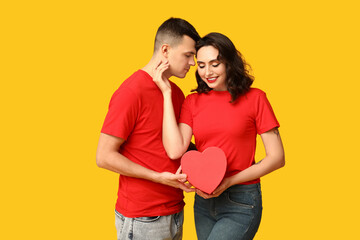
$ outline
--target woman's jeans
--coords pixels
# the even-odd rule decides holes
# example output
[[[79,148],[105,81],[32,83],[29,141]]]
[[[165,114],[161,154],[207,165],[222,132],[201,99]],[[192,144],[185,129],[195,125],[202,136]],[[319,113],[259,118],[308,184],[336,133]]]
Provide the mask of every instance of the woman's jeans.
[[[262,212],[262,200],[260,183],[247,185],[236,185],[229,188],[225,191],[217,198],[205,199],[197,195],[195,197],[194,212],[196,229],[198,240],[244,240],[253,239],[257,231],[260,224]]]
[[[115,222],[117,233],[117,240],[132,240],[130,239],[138,240],[181,240],[183,231],[183,211],[172,215],[164,216],[148,217],[128,218],[119,213],[120,212],[115,211]]]

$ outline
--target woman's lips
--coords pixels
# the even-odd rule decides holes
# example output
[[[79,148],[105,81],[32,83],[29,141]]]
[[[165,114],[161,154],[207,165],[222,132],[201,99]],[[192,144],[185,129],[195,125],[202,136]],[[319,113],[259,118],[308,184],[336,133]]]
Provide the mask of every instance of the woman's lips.
[[[207,78],[207,81],[210,83],[214,83],[217,79],[217,77],[213,77],[211,78]]]

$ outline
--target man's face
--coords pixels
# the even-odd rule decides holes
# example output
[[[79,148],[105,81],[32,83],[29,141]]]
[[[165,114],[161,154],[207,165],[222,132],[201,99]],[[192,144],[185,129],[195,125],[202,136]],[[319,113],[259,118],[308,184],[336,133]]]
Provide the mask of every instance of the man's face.
[[[168,56],[167,58],[169,62],[169,66],[170,66],[169,70],[167,71],[170,76],[175,76],[179,78],[184,78],[189,70],[191,66],[195,66],[194,56],[196,51],[195,50],[195,41],[191,38],[185,35],[184,35],[182,40],[177,46],[169,48]]]

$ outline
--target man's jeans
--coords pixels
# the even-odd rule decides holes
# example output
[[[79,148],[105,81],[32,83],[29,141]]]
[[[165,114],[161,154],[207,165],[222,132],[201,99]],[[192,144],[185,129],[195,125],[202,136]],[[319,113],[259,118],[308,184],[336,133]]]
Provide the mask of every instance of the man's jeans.
[[[196,194],[195,198],[194,211],[197,236],[199,240],[246,240],[253,239],[260,224],[262,212],[262,201],[260,183],[256,184],[246,185],[235,185],[224,191],[218,198],[204,199]]]
[[[183,217],[184,219],[183,211],[172,215],[165,216],[147,217],[129,218],[125,217],[121,214],[115,210],[115,223],[117,231],[117,240],[132,240],[130,239],[138,240],[181,240],[183,231]]]

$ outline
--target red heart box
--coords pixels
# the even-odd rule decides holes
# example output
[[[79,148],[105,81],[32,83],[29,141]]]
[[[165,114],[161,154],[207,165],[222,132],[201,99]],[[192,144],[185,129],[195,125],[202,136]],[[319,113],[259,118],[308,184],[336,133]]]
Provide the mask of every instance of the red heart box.
[[[210,147],[201,152],[192,150],[187,152],[182,156],[181,161],[182,172],[187,174],[187,178],[190,183],[195,187],[206,193],[211,194],[218,186],[221,182],[224,176],[226,171],[227,161],[225,153],[221,149],[217,147]]]

